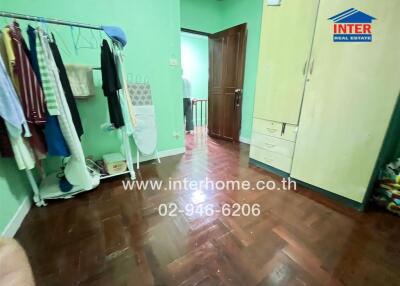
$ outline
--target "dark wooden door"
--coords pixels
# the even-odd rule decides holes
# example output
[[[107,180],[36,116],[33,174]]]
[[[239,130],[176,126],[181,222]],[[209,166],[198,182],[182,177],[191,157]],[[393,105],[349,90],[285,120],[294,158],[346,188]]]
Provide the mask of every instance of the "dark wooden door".
[[[245,55],[246,39],[246,24],[242,24],[209,36],[209,59],[210,63],[209,67],[210,71],[209,76],[209,107],[208,111],[209,115],[208,134],[211,136],[237,142],[239,141],[241,122],[241,113]]]

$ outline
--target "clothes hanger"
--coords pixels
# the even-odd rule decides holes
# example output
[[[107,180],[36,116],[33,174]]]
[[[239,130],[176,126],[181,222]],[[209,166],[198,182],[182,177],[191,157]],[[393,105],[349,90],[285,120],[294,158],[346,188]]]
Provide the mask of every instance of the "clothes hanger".
[[[39,17],[39,22],[40,28],[41,28],[43,32],[45,32],[46,37],[50,38],[49,37],[49,27],[47,23],[44,19],[45,18]]]
[[[92,43],[82,32],[82,30],[79,26],[78,31],[78,35],[76,40],[77,46],[80,49],[95,49],[98,47]],[[92,38],[94,38],[92,32],[94,31],[90,30]],[[83,45],[79,45],[80,41],[83,42]]]
[[[75,51],[75,55],[78,55],[78,51],[79,51],[77,44],[76,40],[75,42],[74,31],[75,27],[71,25],[70,28],[71,40],[72,38],[73,46]]]
[[[61,42],[62,45],[59,47],[63,52],[69,56],[73,55],[69,48],[65,40],[59,32],[55,30],[53,30],[52,33],[53,37],[53,41],[55,41],[54,35],[57,35],[57,41],[58,39],[60,43]]]

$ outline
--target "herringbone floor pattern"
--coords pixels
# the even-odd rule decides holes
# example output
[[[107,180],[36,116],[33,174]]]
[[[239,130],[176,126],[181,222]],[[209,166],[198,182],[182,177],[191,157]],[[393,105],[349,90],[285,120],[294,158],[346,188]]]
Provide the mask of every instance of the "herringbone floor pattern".
[[[337,203],[304,189],[293,191],[204,191],[200,203],[193,191],[162,192],[152,191],[124,191],[118,178],[103,184],[96,190],[67,201],[51,202],[47,208],[33,208],[16,236],[25,248],[31,261],[38,286],[55,285],[59,286],[88,285],[178,285],[182,286],[201,285],[361,285],[400,285],[400,220],[395,216],[374,210],[363,214],[341,206]],[[162,164],[147,164],[142,166],[138,176],[141,180],[177,178],[201,179],[206,176],[215,180],[247,179],[253,182],[268,179],[280,181],[279,177],[248,165],[248,146],[235,144],[207,138],[203,133],[195,136],[188,134],[186,155],[163,158]],[[160,217],[156,208],[164,202],[174,202],[181,206],[187,203],[199,203],[220,205],[226,203],[260,203],[262,214],[258,217],[225,217],[221,215]]]

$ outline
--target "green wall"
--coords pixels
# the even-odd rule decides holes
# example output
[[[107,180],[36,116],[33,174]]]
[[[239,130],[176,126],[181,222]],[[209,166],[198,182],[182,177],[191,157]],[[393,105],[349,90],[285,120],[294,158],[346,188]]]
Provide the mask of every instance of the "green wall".
[[[246,56],[244,88],[242,114],[242,122],[241,137],[247,139],[251,138],[252,123],[255,88],[257,68],[262,15],[262,0],[226,0],[222,1],[208,0],[181,0],[181,26],[185,28],[210,33],[214,33],[242,23],[247,23],[248,33]]]
[[[19,206],[20,206],[29,193],[29,189],[28,182],[25,176],[25,173],[17,170],[17,166],[14,159],[10,159],[0,158],[0,235],[2,234],[5,228],[14,215]]]
[[[151,83],[156,115],[156,119],[158,130],[158,147],[159,151],[183,148],[184,144],[183,138],[182,97],[181,69],[179,65],[170,65],[170,59],[175,59],[180,63],[180,5],[179,0],[123,0],[116,1],[100,0],[71,0],[65,1],[43,0],[39,1],[25,0],[1,0],[1,6],[0,10],[39,16],[56,18],[99,25],[113,25],[122,27],[128,36],[128,44],[125,49],[126,61],[126,70],[130,79],[135,80],[139,78],[146,78]],[[119,151],[121,145],[117,132],[107,132],[102,130],[101,125],[108,121],[108,112],[105,98],[102,94],[100,72],[95,70],[96,96],[91,99],[78,101],[78,106],[82,119],[85,133],[82,139],[85,155],[92,155],[97,157],[105,153]],[[100,45],[103,34],[86,30],[71,29],[67,27],[51,25],[44,25],[55,35],[65,63],[85,64],[95,67],[100,67]],[[27,191],[26,179],[22,175],[21,182],[11,190],[9,185],[21,177],[13,162],[0,160],[0,231],[9,220]],[[59,161],[47,158],[46,163],[47,170],[59,169]],[[6,25],[10,20],[0,19],[0,26]],[[74,40],[79,50],[75,51],[73,44]],[[24,21],[20,21],[24,29]],[[177,138],[174,133],[180,134]]]
[[[222,8],[221,2],[214,0],[181,0],[181,26],[184,28],[211,33],[217,32],[222,25]]]

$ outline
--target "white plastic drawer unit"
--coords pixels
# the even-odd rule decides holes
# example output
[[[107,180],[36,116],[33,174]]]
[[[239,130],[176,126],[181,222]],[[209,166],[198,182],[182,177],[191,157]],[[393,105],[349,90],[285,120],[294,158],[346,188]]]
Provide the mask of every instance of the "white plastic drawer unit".
[[[256,147],[262,148],[275,153],[292,158],[294,150],[294,142],[289,141],[271,136],[256,132],[253,132],[251,144]]]
[[[268,165],[285,172],[290,173],[292,158],[272,151],[258,147],[252,145],[250,149],[250,158],[251,158]]]
[[[253,132],[255,132],[274,137],[287,140],[295,143],[297,131],[297,126],[295,125],[289,124],[285,124],[281,122],[270,121],[256,118],[254,118],[253,123]]]

